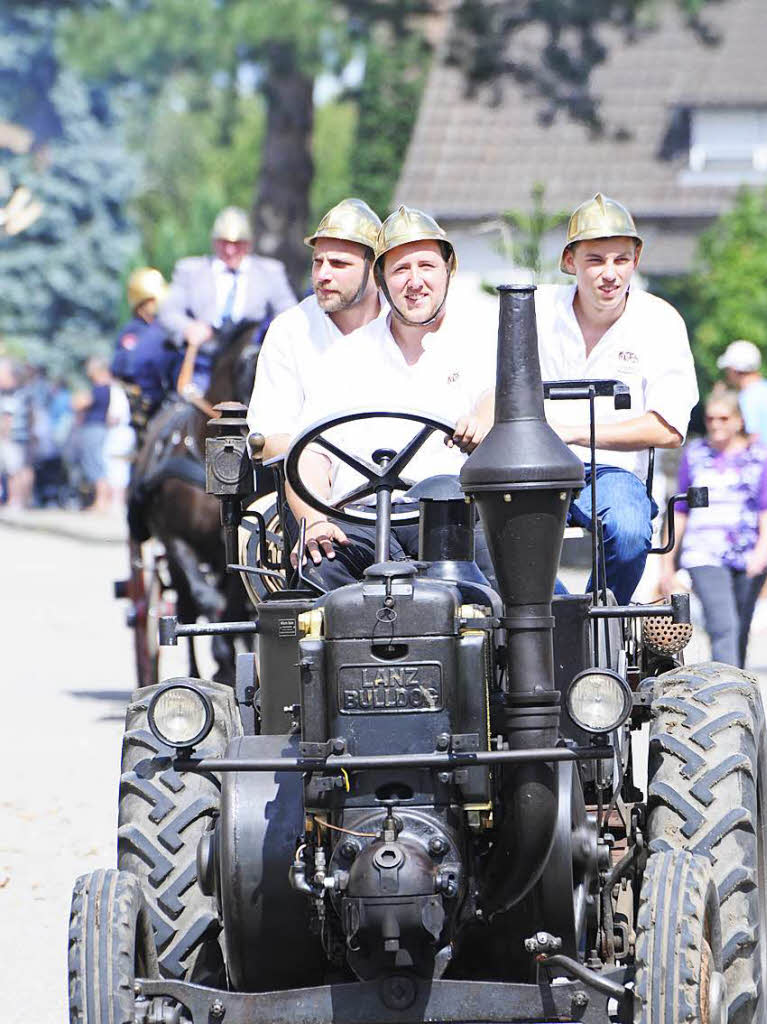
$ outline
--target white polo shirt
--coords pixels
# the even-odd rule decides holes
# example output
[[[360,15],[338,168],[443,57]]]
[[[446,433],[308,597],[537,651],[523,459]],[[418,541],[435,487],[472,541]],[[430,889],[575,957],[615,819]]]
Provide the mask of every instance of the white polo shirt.
[[[321,384],[314,386],[300,418],[300,430],[328,415],[358,409],[370,409],[419,411],[452,423],[472,411],[483,394],[495,386],[497,323],[494,309],[488,316],[463,317],[458,309],[450,307],[438,330],[428,333],[423,340],[424,351],[413,365],[408,365],[391,332],[389,315],[377,319],[362,332],[355,332],[342,339],[323,361]],[[326,436],[341,448],[370,462],[372,453],[379,448],[401,449],[422,428],[411,421],[392,419],[373,419],[330,430]],[[458,474],[466,456],[456,448],[447,448],[442,431],[433,434],[402,473],[413,483],[435,474]],[[331,457],[332,469],[331,501],[347,493],[363,480],[351,467]]]
[[[691,411],[698,399],[698,387],[685,324],[682,318],[667,302],[647,292],[634,288],[629,292],[624,312],[596,344],[587,358],[585,342],[573,309],[576,285],[543,285],[536,292],[536,311],[542,380],[589,379],[616,379],[627,385],[631,393],[631,409],[615,410],[612,398],[597,398],[595,404],[596,422],[602,424],[632,419],[652,410],[685,438]],[[589,424],[589,402],[575,401],[546,401],[546,416],[550,421],[565,424]],[[627,469],[645,481],[648,464],[647,451],[623,452],[597,449],[597,462]],[[570,446],[585,463],[590,459],[588,447]]]
[[[279,314],[271,323],[266,333],[258,359],[254,385],[247,416],[249,429],[267,436],[278,434],[294,435],[306,396],[315,385],[320,361],[336,342],[345,337],[330,316],[324,313],[318,304],[315,295],[310,295],[295,306]],[[389,307],[382,301],[381,317],[385,317]]]

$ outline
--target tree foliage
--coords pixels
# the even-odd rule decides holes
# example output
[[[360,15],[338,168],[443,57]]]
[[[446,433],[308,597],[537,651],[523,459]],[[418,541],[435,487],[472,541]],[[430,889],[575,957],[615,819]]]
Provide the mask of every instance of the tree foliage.
[[[24,183],[44,204],[43,214],[23,233],[5,241],[0,250],[0,330],[21,345],[29,357],[64,372],[92,352],[109,346],[119,309],[122,274],[137,246],[138,238],[126,215],[136,176],[136,162],[126,151],[121,133],[113,121],[104,91],[93,89],[58,60],[55,43],[59,12],[52,7],[20,5],[0,13],[0,117],[24,126],[35,137],[31,151],[4,160],[13,184]]]
[[[401,168],[405,147],[413,129],[430,59],[430,50],[422,36],[414,34],[397,39],[390,31],[383,31],[376,34],[367,47],[365,74],[358,96],[358,120],[354,146],[350,156],[352,191],[362,196],[383,218],[389,211],[393,193]]]
[[[696,360],[711,380],[718,376],[716,359],[733,339],[743,338],[758,344],[767,362],[767,206],[767,190],[752,190],[742,189],[732,210],[723,215],[700,238],[696,265],[683,287],[686,304],[692,315],[693,344]]]
[[[606,30],[619,29],[630,38],[652,29],[658,14],[657,0],[483,0],[459,0],[448,50],[448,59],[463,70],[469,90],[489,84],[497,101],[501,97],[504,79],[508,76],[529,86],[533,97],[542,104],[541,119],[551,121],[560,110],[600,131],[599,99],[591,90],[592,72],[607,58]],[[691,32],[712,44],[717,38],[705,21],[705,6],[717,0],[673,0],[686,19]]]

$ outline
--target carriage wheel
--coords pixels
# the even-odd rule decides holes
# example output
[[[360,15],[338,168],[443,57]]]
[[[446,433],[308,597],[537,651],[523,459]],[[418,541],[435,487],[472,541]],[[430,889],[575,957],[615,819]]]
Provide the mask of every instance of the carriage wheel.
[[[172,614],[173,609],[169,607],[166,592],[169,588],[163,576],[165,556],[149,545],[142,546],[131,539],[130,544],[130,560],[131,568],[130,593],[132,608],[129,619],[133,628],[137,681],[139,687],[153,685],[159,681],[159,619],[161,615]]]

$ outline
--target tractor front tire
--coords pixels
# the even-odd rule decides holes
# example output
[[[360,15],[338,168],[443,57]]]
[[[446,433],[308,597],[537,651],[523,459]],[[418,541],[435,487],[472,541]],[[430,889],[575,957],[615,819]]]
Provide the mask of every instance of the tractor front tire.
[[[710,866],[707,860],[683,851],[670,850],[650,856],[643,878],[637,924],[634,1024],[727,1024],[726,1007],[726,987],[721,968],[721,942],[719,902]]]
[[[204,894],[197,883],[197,850],[201,836],[219,813],[220,782],[213,774],[177,773],[171,766],[172,750],[159,742],[148,728],[147,709],[151,698],[161,685],[138,690],[127,710],[123,743],[118,822],[118,867],[139,877],[153,923],[162,976],[176,979],[218,984],[222,961],[218,938],[220,924],[214,899]],[[195,753],[203,757],[221,757],[230,739],[241,734],[241,723],[231,688],[217,683],[193,681],[210,697],[214,708],[214,726]]]
[[[146,978],[158,977],[157,957],[149,913],[138,879],[130,873],[111,869],[96,871],[78,878],[74,886],[69,924],[69,982],[70,1024],[135,1024],[135,984],[136,977]]]
[[[729,1024],[750,1024],[765,1021],[766,948],[764,815],[765,783],[765,719],[757,679],[741,670],[717,662],[674,669],[655,680],[650,737],[647,833],[650,851],[685,850],[710,861],[718,895],[721,915],[722,961],[726,981]]]

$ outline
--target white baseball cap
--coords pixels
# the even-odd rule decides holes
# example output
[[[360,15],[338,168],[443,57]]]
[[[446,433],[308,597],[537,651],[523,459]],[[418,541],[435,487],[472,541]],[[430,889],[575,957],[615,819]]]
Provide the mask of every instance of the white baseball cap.
[[[758,371],[761,366],[761,354],[759,348],[752,342],[745,340],[737,340],[730,343],[724,353],[716,362],[719,369],[731,369],[737,372],[745,373]]]

